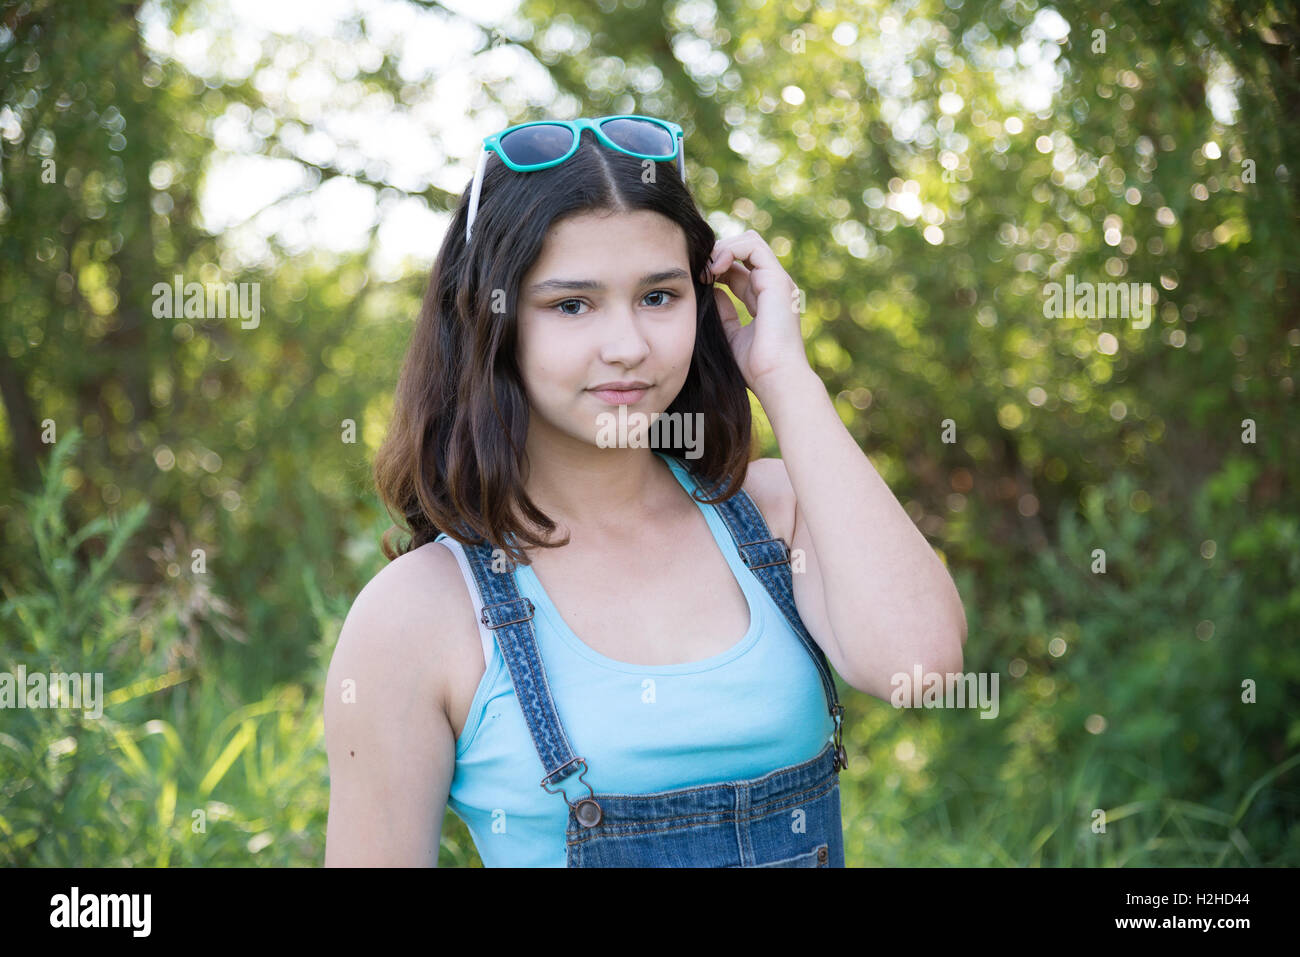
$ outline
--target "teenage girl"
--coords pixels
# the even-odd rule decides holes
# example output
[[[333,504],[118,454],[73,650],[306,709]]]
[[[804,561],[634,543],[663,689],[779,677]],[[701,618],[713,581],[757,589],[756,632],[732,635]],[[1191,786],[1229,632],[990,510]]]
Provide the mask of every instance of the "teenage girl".
[[[491,137],[438,256],[398,384],[392,427],[374,468],[378,490],[411,535],[366,585],[346,618],[329,670],[324,718],[332,786],[325,864],[436,866],[445,808],[463,818],[486,866],[844,866],[838,776],[847,763],[838,690],[829,666],[851,687],[889,701],[893,675],[960,670],[967,624],[946,569],[843,426],[803,350],[797,287],[755,232],[717,241],[685,187],[681,128],[655,117],[525,123]],[[763,406],[784,457],[751,461],[750,390]],[[745,326],[717,282],[725,283],[756,318]]]

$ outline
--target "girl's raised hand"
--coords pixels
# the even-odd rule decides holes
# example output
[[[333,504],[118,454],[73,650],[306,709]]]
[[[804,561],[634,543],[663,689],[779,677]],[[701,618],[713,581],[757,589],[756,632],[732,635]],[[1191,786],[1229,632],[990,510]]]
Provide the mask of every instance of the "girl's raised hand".
[[[733,303],[722,289],[716,287],[713,292],[733,354],[749,388],[759,396],[764,384],[777,380],[789,373],[809,370],[800,323],[798,287],[786,272],[769,246],[755,231],[750,230],[739,236],[717,241],[709,268],[715,280],[728,286],[754,318],[748,325],[742,325]]]

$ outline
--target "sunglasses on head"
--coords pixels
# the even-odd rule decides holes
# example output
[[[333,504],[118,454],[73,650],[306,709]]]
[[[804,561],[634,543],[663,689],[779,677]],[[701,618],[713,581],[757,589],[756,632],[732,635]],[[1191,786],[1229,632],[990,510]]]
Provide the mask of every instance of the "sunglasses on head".
[[[470,241],[472,224],[476,216],[488,152],[494,152],[506,166],[517,172],[530,172],[557,166],[571,158],[578,150],[582,132],[589,129],[604,146],[638,158],[662,161],[677,159],[683,182],[685,182],[683,128],[671,121],[640,115],[614,115],[595,119],[545,120],[516,125],[486,137],[473,183],[466,227],[466,243]]]

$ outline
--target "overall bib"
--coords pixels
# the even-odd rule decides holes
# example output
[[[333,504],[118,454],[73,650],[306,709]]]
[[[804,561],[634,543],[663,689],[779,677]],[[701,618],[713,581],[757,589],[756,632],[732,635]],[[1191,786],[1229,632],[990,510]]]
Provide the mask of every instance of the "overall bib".
[[[844,857],[838,772],[848,765],[841,737],[842,708],[826,658],[802,623],[795,604],[787,543],[773,538],[761,514],[742,489],[717,506],[744,562],[767,590],[816,664],[834,723],[833,740],[812,760],[775,770],[760,777],[644,794],[595,793],[583,778],[587,762],[572,750],[554,705],[532,628],[533,603],[519,594],[513,567],[508,574],[493,572],[493,550],[488,544],[467,544],[463,547],[483,603],[483,623],[493,630],[544,773],[540,786],[549,793],[560,793],[569,806],[565,855],[569,867],[844,867]],[[558,784],[574,774],[588,795],[572,800]]]

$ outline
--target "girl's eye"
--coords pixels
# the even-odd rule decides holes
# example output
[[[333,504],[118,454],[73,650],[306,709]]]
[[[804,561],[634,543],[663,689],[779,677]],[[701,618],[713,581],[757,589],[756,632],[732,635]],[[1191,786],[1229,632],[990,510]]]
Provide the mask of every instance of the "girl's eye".
[[[556,304],[554,308],[561,312],[562,315],[575,317],[584,314],[579,312],[565,311],[564,307],[570,304],[584,304],[582,299],[566,299]],[[668,290],[657,290],[646,294],[647,297],[654,296],[665,296],[670,298],[655,305],[661,308],[665,307],[674,299],[678,298],[677,294]]]

